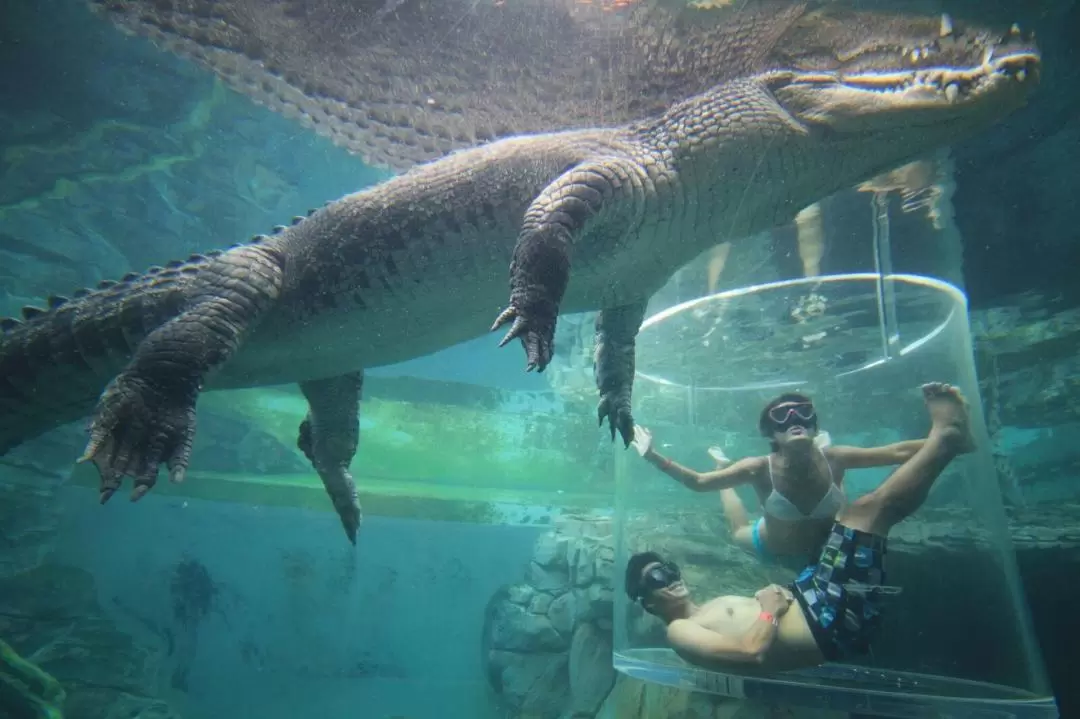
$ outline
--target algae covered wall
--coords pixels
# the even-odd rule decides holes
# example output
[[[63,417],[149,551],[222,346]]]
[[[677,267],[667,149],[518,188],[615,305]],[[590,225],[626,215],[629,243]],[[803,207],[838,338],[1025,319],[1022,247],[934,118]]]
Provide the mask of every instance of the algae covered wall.
[[[591,418],[567,411],[551,392],[515,391],[451,381],[439,381],[413,377],[381,377],[376,373],[366,381],[360,419],[361,445],[351,469],[359,476],[384,485],[411,482],[431,482],[491,492],[489,499],[496,500],[501,493],[599,489],[607,452]],[[297,464],[307,464],[295,446],[296,426],[306,411],[306,404],[294,388],[254,390],[207,396],[206,409],[248,425],[290,450]],[[228,469],[229,456],[214,457],[211,444],[206,444],[206,469]],[[264,467],[267,472],[286,472],[298,466],[283,456],[277,465]],[[247,471],[257,468],[248,461]]]

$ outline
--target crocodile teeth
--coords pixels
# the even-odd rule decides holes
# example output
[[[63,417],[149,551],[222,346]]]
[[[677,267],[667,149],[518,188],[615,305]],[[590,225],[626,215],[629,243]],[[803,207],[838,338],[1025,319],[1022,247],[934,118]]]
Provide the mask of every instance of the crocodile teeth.
[[[945,90],[945,94],[948,101],[952,103],[956,101],[959,95],[959,86],[955,83],[951,83],[946,86]]]
[[[944,13],[941,16],[941,23],[939,32],[939,36],[942,38],[948,37],[952,35],[954,31],[952,19],[948,14]]]

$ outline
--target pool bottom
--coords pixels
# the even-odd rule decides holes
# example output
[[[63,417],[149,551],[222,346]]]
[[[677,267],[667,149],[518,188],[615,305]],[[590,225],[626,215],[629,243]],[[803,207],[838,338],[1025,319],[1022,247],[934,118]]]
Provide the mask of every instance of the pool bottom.
[[[888,717],[936,719],[945,716],[955,719],[1057,719],[1059,713],[1053,697],[1034,695],[1012,687],[929,675],[865,668],[852,665],[830,664],[766,678],[717,673],[694,667],[683,661],[670,649],[652,648],[615,652],[614,669],[626,675],[646,682],[736,698],[756,700],[777,704]]]

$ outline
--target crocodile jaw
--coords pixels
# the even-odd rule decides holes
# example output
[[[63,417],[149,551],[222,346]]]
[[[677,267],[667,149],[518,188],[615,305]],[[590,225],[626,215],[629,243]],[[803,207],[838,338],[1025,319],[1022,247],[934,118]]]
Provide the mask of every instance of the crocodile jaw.
[[[1037,50],[1023,49],[996,56],[989,49],[980,65],[965,68],[951,67],[929,67],[916,69],[852,72],[773,72],[765,82],[779,102],[796,120],[811,127],[826,128],[842,133],[857,133],[923,127],[949,127],[954,124],[974,125],[994,121],[1023,104],[1038,80],[1040,60]]]

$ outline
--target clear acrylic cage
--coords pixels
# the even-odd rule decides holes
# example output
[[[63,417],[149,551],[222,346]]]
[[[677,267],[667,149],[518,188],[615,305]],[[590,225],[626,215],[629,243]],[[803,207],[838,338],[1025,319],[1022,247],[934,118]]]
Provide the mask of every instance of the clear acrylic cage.
[[[695,295],[705,284],[686,280],[709,274],[709,289],[717,289],[716,252],[698,259],[656,297],[638,338],[635,419],[653,432],[654,446],[667,457],[702,471],[714,467],[705,450],[717,445],[732,459],[768,451],[756,428],[758,415],[766,401],[787,390],[810,394],[832,443],[868,446],[923,437],[929,426],[918,386],[939,380],[958,386],[968,398],[979,450],[956,459],[937,482],[924,506],[890,534],[888,583],[903,588],[886,606],[883,632],[872,653],[861,664],[834,664],[772,675],[715,673],[687,664],[666,646],[661,624],[616,588],[614,655],[616,670],[638,680],[692,691],[814,709],[890,716],[1057,717],[1029,620],[1002,503],[1010,488],[999,486],[979,399],[965,295],[952,281],[959,278],[958,237],[947,216],[943,222],[908,223],[907,234],[891,242],[890,206],[886,192],[870,197],[871,230],[861,262],[825,257],[826,275],[776,271],[784,242],[773,242],[773,257],[740,278],[764,280]],[[791,582],[796,569],[762,562],[732,544],[715,492],[691,493],[631,452],[616,451],[616,566],[618,579],[631,553],[653,548],[678,562],[697,601],[724,594],[750,594],[772,582]],[[844,482],[850,500],[875,488],[893,468],[849,471]],[[868,216],[843,217],[836,207],[826,229],[834,234]],[[805,226],[798,241],[804,270],[807,263]],[[928,260],[917,248],[936,247]],[[894,253],[895,247],[916,248],[911,254]],[[747,500],[753,518],[757,503]]]

